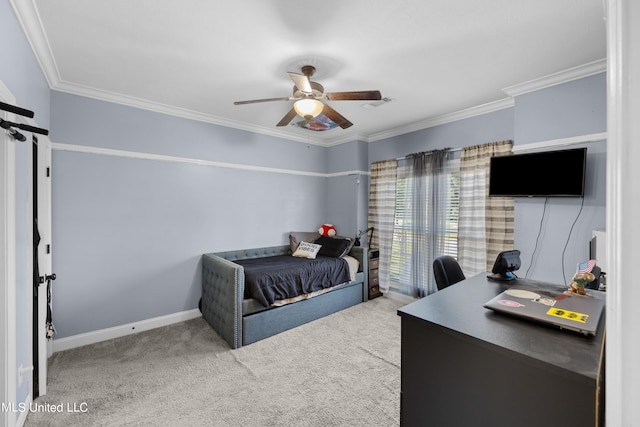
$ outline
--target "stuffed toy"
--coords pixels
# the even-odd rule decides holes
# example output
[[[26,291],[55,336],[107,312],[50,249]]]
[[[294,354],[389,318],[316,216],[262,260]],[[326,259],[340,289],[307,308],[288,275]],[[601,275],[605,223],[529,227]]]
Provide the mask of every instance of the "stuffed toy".
[[[336,231],[335,227],[331,224],[324,224],[318,229],[318,233],[323,236],[325,236],[332,237],[336,235]]]
[[[595,275],[589,271],[584,273],[576,273],[573,277],[568,291],[574,293],[581,295],[586,295],[587,293],[585,289],[586,285],[594,280],[595,280]]]
[[[573,277],[568,290],[571,293],[582,295],[587,295],[585,288],[587,284],[595,280],[595,276],[592,271],[596,264],[596,260],[590,260],[578,264],[576,273]]]

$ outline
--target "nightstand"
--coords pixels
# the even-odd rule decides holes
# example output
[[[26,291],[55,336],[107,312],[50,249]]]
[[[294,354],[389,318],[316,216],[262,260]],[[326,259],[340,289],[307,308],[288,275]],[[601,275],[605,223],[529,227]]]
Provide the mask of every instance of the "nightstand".
[[[368,282],[369,294],[368,298],[372,299],[383,295],[379,287],[379,250],[375,249],[370,249],[368,252]]]

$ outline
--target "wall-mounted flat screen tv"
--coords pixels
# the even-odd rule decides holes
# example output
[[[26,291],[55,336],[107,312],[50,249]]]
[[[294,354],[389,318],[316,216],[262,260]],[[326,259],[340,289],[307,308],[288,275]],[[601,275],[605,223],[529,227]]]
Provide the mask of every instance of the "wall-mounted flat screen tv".
[[[583,197],[586,168],[587,149],[583,148],[518,154],[495,157],[490,158],[490,173],[489,196],[510,197]]]

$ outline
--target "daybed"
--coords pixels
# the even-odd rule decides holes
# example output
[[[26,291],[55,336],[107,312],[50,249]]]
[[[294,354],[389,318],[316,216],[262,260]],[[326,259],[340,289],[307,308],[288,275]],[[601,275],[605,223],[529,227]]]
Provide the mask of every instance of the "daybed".
[[[245,274],[244,267],[236,262],[243,260],[292,254],[292,245],[278,246],[204,254],[202,260],[203,267],[201,310],[205,319],[222,338],[234,349],[260,340],[368,300],[368,290],[366,285],[367,265],[366,249],[361,247],[352,247],[348,255],[358,260],[359,266],[354,280],[334,287],[330,290],[315,296],[278,306],[270,305],[266,307],[253,298],[245,298]]]

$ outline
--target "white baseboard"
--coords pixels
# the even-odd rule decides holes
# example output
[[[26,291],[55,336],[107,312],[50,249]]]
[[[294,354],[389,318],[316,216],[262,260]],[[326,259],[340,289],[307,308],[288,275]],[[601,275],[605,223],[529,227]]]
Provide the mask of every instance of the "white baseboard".
[[[198,309],[191,310],[153,318],[118,326],[53,340],[52,343],[53,353],[83,346],[107,340],[137,333],[193,319],[202,315]]]

